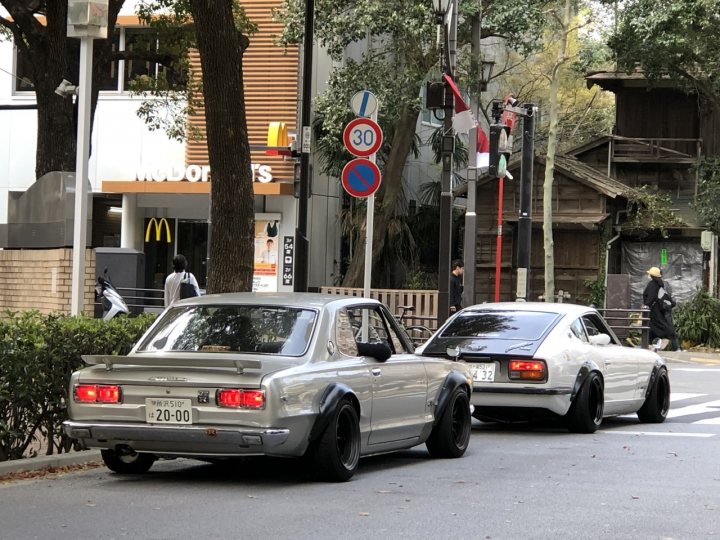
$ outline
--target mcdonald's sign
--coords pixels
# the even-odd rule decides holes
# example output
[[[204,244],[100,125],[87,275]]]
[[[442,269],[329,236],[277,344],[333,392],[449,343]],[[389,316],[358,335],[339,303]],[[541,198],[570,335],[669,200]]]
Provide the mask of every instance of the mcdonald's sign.
[[[154,224],[155,230],[155,241],[160,243],[162,235],[163,225],[166,233],[167,243],[171,243],[171,230],[168,222],[166,218],[156,218],[154,217],[149,220],[145,233],[145,241],[146,243],[150,241],[151,233]]]

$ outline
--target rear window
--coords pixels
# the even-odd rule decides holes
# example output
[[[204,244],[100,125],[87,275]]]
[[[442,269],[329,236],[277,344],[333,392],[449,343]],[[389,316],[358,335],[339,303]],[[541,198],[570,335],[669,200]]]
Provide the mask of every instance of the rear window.
[[[514,340],[537,340],[552,326],[559,315],[555,313],[519,311],[476,310],[460,313],[442,332],[440,337],[447,338],[488,338]]]
[[[194,306],[170,308],[137,348],[139,352],[176,351],[207,352],[231,352],[277,354],[299,356],[304,354],[310,342],[317,315],[314,310],[274,306]]]

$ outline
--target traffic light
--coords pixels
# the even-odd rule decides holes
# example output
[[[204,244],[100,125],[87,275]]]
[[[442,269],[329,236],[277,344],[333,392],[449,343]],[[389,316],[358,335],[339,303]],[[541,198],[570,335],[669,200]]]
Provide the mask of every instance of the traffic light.
[[[512,137],[510,134],[510,126],[499,124],[493,124],[490,126],[489,149],[489,167],[488,172],[491,177],[505,177],[507,173],[507,166],[512,150]]]

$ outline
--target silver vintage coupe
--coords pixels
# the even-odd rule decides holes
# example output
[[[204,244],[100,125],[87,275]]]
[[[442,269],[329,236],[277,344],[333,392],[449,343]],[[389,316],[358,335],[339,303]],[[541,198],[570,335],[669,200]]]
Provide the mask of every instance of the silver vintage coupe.
[[[431,456],[451,458],[463,456],[470,439],[472,375],[466,363],[415,355],[408,336],[383,304],[370,299],[297,293],[277,294],[240,293],[205,296],[181,301],[166,309],[127,356],[83,356],[89,366],[74,373],[70,382],[69,420],[64,423],[65,432],[88,447],[101,448],[105,464],[116,473],[145,473],[157,459],[182,456],[209,459],[257,455],[309,457],[321,479],[347,481],[357,468],[359,457],[413,447],[425,443]]]

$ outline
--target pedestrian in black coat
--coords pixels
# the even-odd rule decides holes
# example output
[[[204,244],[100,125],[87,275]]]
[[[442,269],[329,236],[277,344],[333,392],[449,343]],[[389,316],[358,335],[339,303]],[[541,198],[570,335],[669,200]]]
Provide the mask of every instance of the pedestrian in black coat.
[[[650,342],[653,343],[657,338],[670,340],[674,347],[677,341],[676,333],[671,320],[666,317],[663,299],[667,296],[666,300],[671,300],[665,288],[661,273],[658,267],[652,267],[646,271],[649,277],[649,281],[643,292],[643,304],[649,308],[649,334]]]

